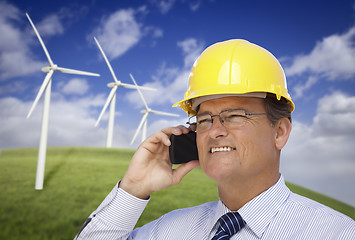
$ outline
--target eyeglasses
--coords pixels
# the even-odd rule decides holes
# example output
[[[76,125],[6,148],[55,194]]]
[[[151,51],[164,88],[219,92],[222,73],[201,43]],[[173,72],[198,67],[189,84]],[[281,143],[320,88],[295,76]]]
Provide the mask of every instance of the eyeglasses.
[[[225,110],[221,112],[217,115],[212,115],[207,113],[199,114],[195,116],[191,116],[186,124],[189,124],[192,131],[199,132],[197,133],[203,132],[211,128],[211,127],[213,123],[213,118],[215,117],[219,117],[219,119],[222,125],[229,129],[231,129],[237,127],[243,126],[248,118],[248,116],[263,115],[268,115],[268,113],[248,113],[244,110],[238,109],[231,109],[229,110]]]

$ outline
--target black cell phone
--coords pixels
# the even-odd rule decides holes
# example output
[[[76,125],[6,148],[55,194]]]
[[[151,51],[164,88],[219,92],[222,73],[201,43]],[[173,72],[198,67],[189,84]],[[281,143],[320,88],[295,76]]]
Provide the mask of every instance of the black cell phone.
[[[196,133],[191,131],[187,134],[177,135],[171,135],[170,138],[171,144],[169,148],[169,150],[170,160],[172,164],[179,164],[186,163],[192,160],[198,160],[198,152],[196,144]]]

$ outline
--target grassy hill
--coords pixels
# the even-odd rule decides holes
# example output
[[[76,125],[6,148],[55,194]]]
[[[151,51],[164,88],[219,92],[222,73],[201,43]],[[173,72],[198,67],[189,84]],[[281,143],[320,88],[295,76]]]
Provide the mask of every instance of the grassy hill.
[[[78,148],[67,147],[63,148],[49,148],[47,154],[44,190],[38,191],[34,189],[37,160],[37,149],[12,149],[2,150],[0,154],[0,224],[1,228],[0,239],[73,239],[87,217],[101,202],[111,190],[117,181],[123,177],[134,151],[121,149],[89,148]],[[184,178],[180,185],[153,194],[153,199],[148,205],[136,226],[140,226],[152,220],[173,209],[194,206],[209,201],[218,200],[218,195],[214,182],[206,177],[199,168],[194,170]],[[292,190],[300,194],[316,200],[350,216],[355,220],[355,212],[353,207],[328,197],[293,184],[286,183]]]

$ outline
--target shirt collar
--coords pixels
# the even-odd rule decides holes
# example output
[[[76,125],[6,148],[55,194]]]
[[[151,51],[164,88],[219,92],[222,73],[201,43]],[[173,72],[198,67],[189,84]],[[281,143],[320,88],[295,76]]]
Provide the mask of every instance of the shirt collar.
[[[273,218],[278,212],[281,207],[286,201],[290,195],[290,191],[286,185],[282,174],[277,182],[277,183],[265,191],[263,192],[247,203],[238,211],[239,213],[247,224],[248,227],[260,238]]]
[[[246,223],[246,227],[248,227],[260,238],[273,218],[277,213],[283,204],[287,199],[289,197],[290,191],[286,185],[283,176],[281,175],[278,181],[274,185],[251,200],[238,210],[238,212]],[[210,223],[212,227],[212,232],[218,226],[217,223],[219,218],[223,215],[231,211],[225,206],[220,199],[215,210],[215,213],[212,217]]]

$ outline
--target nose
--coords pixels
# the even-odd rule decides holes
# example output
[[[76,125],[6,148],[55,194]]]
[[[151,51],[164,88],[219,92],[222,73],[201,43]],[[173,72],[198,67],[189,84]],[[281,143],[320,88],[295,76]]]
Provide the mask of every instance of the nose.
[[[222,119],[217,115],[218,116],[213,116],[213,119],[212,124],[209,130],[209,136],[212,138],[217,138],[225,136],[229,133],[228,132],[226,128],[222,123]]]

